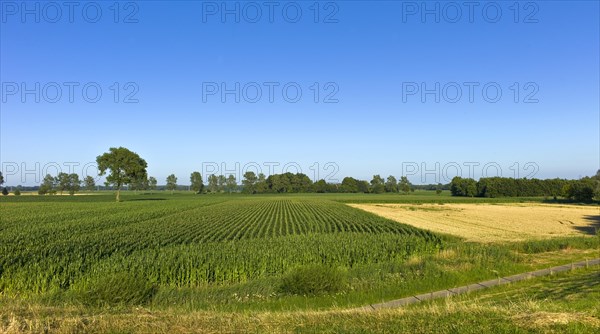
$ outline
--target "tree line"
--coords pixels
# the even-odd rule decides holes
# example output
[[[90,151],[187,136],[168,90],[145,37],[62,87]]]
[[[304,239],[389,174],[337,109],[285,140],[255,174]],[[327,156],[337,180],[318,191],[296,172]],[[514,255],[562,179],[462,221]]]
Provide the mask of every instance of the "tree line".
[[[452,196],[483,197],[493,198],[498,197],[551,197],[555,199],[559,196],[579,202],[591,202],[594,197],[600,197],[600,170],[592,177],[585,177],[578,180],[556,179],[520,179],[501,177],[482,178],[477,181],[471,178],[454,177],[449,185]]]
[[[374,175],[370,181],[346,177],[339,183],[329,183],[322,179],[314,182],[306,175],[301,173],[294,173],[275,174],[267,176],[262,173],[257,174],[251,171],[245,173],[240,187],[234,174],[228,176],[211,174],[207,179],[206,188],[201,173],[195,170],[190,176],[190,190],[199,193],[241,192],[249,194],[274,193],[399,193],[406,194],[417,189],[435,190],[438,194],[449,188],[453,196],[484,197],[516,197],[559,196],[582,202],[589,202],[595,197],[600,197],[600,169],[595,176],[583,178],[579,180],[551,179],[520,179],[497,177],[481,178],[478,182],[471,178],[454,177],[449,185],[440,184],[415,186],[410,183],[406,176],[402,176],[399,181],[392,174],[385,179],[379,175]],[[136,153],[122,147],[112,149],[96,158],[100,176],[107,174],[105,186],[113,186],[116,191],[116,200],[120,201],[120,191],[125,184],[132,190],[157,190],[157,179],[146,174],[147,162]],[[95,186],[94,177],[88,176],[81,182],[77,174],[60,173],[56,176],[46,175],[37,191],[41,195],[67,192],[72,195],[83,187],[90,192]],[[178,187],[178,178],[172,173],[166,179],[165,189],[174,192]],[[0,185],[5,181],[0,172]],[[5,187],[3,193],[8,194]]]

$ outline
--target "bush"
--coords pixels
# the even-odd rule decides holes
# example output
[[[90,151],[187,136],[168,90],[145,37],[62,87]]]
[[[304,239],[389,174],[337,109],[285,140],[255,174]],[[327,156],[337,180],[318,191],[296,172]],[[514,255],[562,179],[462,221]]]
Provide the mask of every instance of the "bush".
[[[118,273],[109,275],[92,278],[72,287],[77,300],[86,305],[101,306],[128,305],[144,305],[151,301],[157,290],[158,289],[144,278],[134,276],[128,273]]]
[[[341,270],[321,265],[315,265],[313,266],[299,267],[293,270],[288,274],[284,276],[280,287],[280,291],[288,294],[305,295],[313,295],[338,292],[343,290],[346,285],[346,276]]]
[[[5,187],[2,189],[2,195],[7,196],[9,193],[8,189]]]
[[[19,188],[16,188],[14,191],[14,195],[16,196],[20,196],[21,194],[21,192]]]

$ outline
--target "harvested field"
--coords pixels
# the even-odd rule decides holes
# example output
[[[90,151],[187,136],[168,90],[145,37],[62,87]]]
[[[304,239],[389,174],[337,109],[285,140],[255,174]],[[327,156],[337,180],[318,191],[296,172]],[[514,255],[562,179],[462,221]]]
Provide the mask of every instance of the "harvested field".
[[[469,241],[485,242],[520,241],[534,238],[538,239],[574,235],[593,235],[600,224],[600,208],[596,206],[561,205],[529,203],[523,204],[422,204],[418,205],[410,204],[349,204],[352,206],[399,222],[435,232],[445,233],[462,237]]]

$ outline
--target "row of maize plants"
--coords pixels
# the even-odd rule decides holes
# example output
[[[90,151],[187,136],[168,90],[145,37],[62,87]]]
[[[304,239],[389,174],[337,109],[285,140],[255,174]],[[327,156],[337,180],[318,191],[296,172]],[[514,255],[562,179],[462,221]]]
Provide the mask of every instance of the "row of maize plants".
[[[177,286],[197,286],[207,284],[226,284],[244,282],[263,277],[283,274],[293,266],[318,263],[346,267],[384,261],[401,261],[414,253],[433,252],[442,247],[439,237],[431,233],[381,218],[336,202],[311,198],[263,197],[220,197],[201,196],[192,198],[118,203],[98,202],[46,202],[2,203],[0,226],[0,292],[12,293],[38,293],[67,289],[77,282],[85,282],[86,278],[125,271],[141,275],[160,285]]]

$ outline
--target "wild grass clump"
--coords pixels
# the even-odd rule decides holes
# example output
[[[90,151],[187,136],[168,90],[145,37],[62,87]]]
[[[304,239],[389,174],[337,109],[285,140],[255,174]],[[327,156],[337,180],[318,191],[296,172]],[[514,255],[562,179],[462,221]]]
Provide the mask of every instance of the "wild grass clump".
[[[347,284],[347,278],[345,273],[341,270],[337,268],[320,265],[296,267],[282,279],[280,291],[284,293],[296,295],[317,295],[331,293],[336,293],[344,290]]]
[[[598,240],[594,240],[594,238],[584,237],[571,237],[567,238],[558,238],[539,240],[532,240],[516,243],[510,246],[513,249],[521,253],[534,254],[562,250],[571,248],[580,249],[594,249],[598,244]]]
[[[83,282],[72,287],[72,291],[74,295],[74,299],[85,305],[94,306],[140,305],[148,304],[152,299],[157,291],[157,287],[150,283],[147,279],[127,273],[117,273],[113,274],[95,277],[88,279]]]

